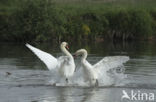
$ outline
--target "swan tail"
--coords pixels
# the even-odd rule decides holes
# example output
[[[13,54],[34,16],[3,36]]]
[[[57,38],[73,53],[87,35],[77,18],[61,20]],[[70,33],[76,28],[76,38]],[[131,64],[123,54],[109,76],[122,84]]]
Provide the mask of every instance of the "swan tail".
[[[56,68],[57,64],[58,64],[57,59],[50,54],[46,52],[42,51],[41,50],[34,47],[27,43],[26,45],[25,43],[26,47],[28,47],[40,60],[44,62],[44,63],[47,67],[49,70]]]

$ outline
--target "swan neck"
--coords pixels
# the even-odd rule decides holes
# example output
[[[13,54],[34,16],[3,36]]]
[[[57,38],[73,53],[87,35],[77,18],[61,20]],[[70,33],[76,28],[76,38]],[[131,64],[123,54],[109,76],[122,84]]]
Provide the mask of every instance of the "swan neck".
[[[86,61],[87,55],[87,53],[83,53],[82,57],[81,61],[82,59],[82,62]]]
[[[63,53],[67,56],[71,57],[72,59],[72,56],[67,49],[63,46],[61,46],[61,49]]]

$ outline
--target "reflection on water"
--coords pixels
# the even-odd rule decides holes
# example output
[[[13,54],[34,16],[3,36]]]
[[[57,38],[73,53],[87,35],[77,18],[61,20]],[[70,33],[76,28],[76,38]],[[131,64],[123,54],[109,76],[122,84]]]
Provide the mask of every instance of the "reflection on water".
[[[125,55],[130,56],[131,59],[125,65],[125,69],[126,67],[125,73],[128,77],[121,81],[121,85],[117,86],[110,86],[97,88],[81,87],[57,87],[49,85],[48,82],[52,77],[50,72],[48,71],[46,67],[33,53],[22,44],[10,43],[0,43],[0,98],[2,102],[61,102],[118,102],[126,102],[121,99],[123,89],[128,91],[132,90],[140,90],[146,92],[154,92],[156,89],[156,48],[155,43],[149,42],[141,42],[121,43],[105,42],[103,43],[77,44],[70,44],[70,52],[74,53],[77,49],[82,48],[86,48],[89,53],[88,59],[91,63],[95,63],[101,59],[105,56],[121,55]],[[41,49],[56,56],[60,56],[61,55],[59,47],[58,45],[47,43],[42,44],[31,44]]]

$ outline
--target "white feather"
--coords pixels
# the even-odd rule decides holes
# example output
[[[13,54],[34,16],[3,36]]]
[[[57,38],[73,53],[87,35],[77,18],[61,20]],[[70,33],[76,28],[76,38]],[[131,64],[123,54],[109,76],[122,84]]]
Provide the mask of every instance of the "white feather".
[[[85,49],[81,49],[77,51],[76,54],[77,55],[82,55],[81,61],[83,69],[84,77],[84,79],[89,81],[92,85],[96,83],[96,79],[97,81],[101,76],[105,76],[105,78],[108,78],[107,74],[106,76],[108,70],[114,68],[121,66],[121,65],[129,60],[129,57],[125,56],[121,56],[107,57],[104,58],[96,64],[94,65],[92,65],[86,60],[87,56],[87,51]]]
[[[62,56],[58,58],[58,61],[59,63],[57,67],[58,67],[60,75],[62,76],[66,76],[67,78],[72,76],[74,72],[75,68],[75,65],[74,60],[67,56]]]
[[[55,68],[56,68],[56,67],[58,63],[57,59],[50,54],[46,52],[42,51],[41,50],[34,47],[29,44],[26,44],[27,47],[33,52],[34,52],[34,54],[38,57],[39,57],[40,60],[44,62],[48,69],[51,70]]]
[[[109,70],[110,69],[122,66],[123,64],[124,63],[128,61],[129,59],[129,57],[127,56],[112,56],[110,57],[105,57],[94,65],[93,66],[94,70],[98,73],[99,76],[103,73]]]
[[[34,47],[28,44],[26,44],[27,47],[38,57],[39,57],[40,60],[44,62],[48,69],[51,70],[56,68],[58,71],[60,76],[68,78],[72,76],[74,73],[75,68],[75,64],[72,56],[68,51],[67,53],[67,50],[62,47],[64,46],[60,47],[64,50],[61,50],[66,54],[68,55],[66,56],[61,56],[58,58],[53,57],[52,55],[46,52],[42,51],[41,50]]]

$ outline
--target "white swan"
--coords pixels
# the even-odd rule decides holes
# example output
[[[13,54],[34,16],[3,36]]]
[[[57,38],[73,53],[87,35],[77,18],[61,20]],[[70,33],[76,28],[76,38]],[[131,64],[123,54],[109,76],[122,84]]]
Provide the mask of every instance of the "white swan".
[[[121,65],[130,59],[128,58],[130,57],[124,56],[119,56],[109,57],[105,57],[100,61],[94,65],[92,65],[86,60],[87,56],[87,51],[85,49],[81,49],[77,51],[76,51],[75,55],[74,53],[75,56],[82,55],[81,59],[81,63],[83,68],[84,77],[85,81],[89,81],[90,83],[90,85],[98,85],[98,79],[101,75],[102,77],[102,74],[106,74],[107,71],[112,68],[115,68]]]
[[[62,56],[58,58],[56,58],[50,54],[46,52],[42,51],[41,50],[34,47],[28,44],[25,45],[28,47],[33,53],[34,51],[34,54],[38,56],[40,60],[44,62],[48,69],[51,70],[57,68],[58,68],[59,75],[61,75],[61,76],[66,78],[66,82],[68,82],[68,78],[72,76],[73,76],[75,69],[75,65],[73,57],[68,51],[66,48],[68,48],[68,43],[64,42],[62,42],[60,46],[61,50],[66,56]]]

